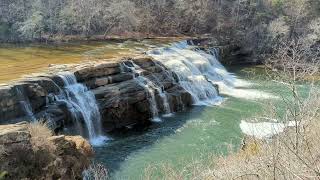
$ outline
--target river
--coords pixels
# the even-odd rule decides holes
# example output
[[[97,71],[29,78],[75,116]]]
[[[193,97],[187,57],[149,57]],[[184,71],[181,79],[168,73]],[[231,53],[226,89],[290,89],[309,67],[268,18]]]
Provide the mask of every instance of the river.
[[[195,106],[182,112],[176,113],[171,117],[162,117],[163,122],[155,123],[145,131],[128,132],[125,134],[112,136],[113,140],[109,141],[105,146],[95,148],[96,154],[95,158],[96,162],[103,163],[109,170],[111,175],[111,179],[144,179],[144,175],[152,168],[159,168],[152,171],[158,173],[157,176],[161,180],[164,165],[171,167],[186,176],[189,172],[188,167],[193,163],[201,162],[203,164],[208,164],[208,157],[213,154],[222,155],[230,151],[239,149],[244,135],[241,130],[240,123],[245,120],[249,121],[256,117],[263,116],[268,105],[277,104],[279,112],[284,105],[281,100],[282,97],[289,97],[288,91],[284,85],[277,82],[271,81],[267,78],[262,67],[233,67],[228,70],[234,72],[238,77],[250,83],[249,86],[237,88],[238,94],[222,94],[224,98],[221,104],[214,106]],[[302,87],[303,92],[307,92],[306,88]]]
[[[284,97],[289,97],[288,91],[283,84],[273,81],[267,78],[262,67],[227,67],[228,71],[234,74],[229,74],[218,64],[212,64],[208,67],[200,61],[193,63],[199,65],[199,69],[206,71],[212,67],[218,67],[215,71],[221,71],[222,78],[229,77],[234,81],[235,87],[230,88],[219,83],[220,96],[219,101],[213,103],[199,103],[181,112],[175,113],[171,116],[160,116],[161,121],[153,122],[151,126],[142,130],[128,130],[108,135],[108,141],[101,146],[94,148],[95,152],[94,160],[105,165],[109,171],[111,179],[144,179],[144,175],[152,168],[160,168],[165,165],[188,175],[188,165],[199,162],[204,164],[208,163],[208,156],[213,154],[220,155],[226,154],[230,150],[236,150],[240,147],[244,134],[240,126],[245,121],[250,121],[256,117],[260,117],[267,113],[266,109],[272,104],[277,104],[277,111],[281,113],[283,104],[281,100]],[[88,61],[96,61],[141,53],[157,47],[168,46],[168,43],[175,40],[152,40],[117,42],[101,42],[71,43],[60,45],[48,45],[44,46],[39,44],[15,46],[3,44],[0,48],[0,83],[5,83],[16,79],[27,74],[47,71],[52,64],[78,63]],[[173,57],[171,52],[169,56],[162,56],[164,61],[169,58],[176,61],[177,53]],[[156,176],[161,179],[163,170],[155,170]],[[170,68],[174,69],[175,61],[173,62],[164,62],[169,66],[173,64]],[[189,55],[186,59],[198,60],[192,51],[192,59]],[[191,93],[195,94],[199,93],[199,99],[204,97],[197,91],[193,92],[190,88]],[[307,92],[306,86],[301,86],[302,92]],[[195,73],[188,76],[195,77],[202,74]],[[180,53],[191,53],[182,48]],[[197,83],[199,79],[197,77],[193,87]],[[201,86],[206,87],[201,79]],[[151,54],[157,58],[157,53]],[[213,79],[218,76],[214,73]],[[225,79],[217,79],[218,82]],[[218,96],[214,92],[213,96]]]
[[[165,38],[164,39],[142,40],[131,40],[107,41],[67,42],[51,44],[40,44],[35,43],[27,44],[6,44],[4,43],[0,45],[0,83],[6,83],[34,73],[47,72],[50,66],[62,64],[71,64],[109,59],[138,54],[140,54],[146,50],[153,47],[163,46],[177,39]]]

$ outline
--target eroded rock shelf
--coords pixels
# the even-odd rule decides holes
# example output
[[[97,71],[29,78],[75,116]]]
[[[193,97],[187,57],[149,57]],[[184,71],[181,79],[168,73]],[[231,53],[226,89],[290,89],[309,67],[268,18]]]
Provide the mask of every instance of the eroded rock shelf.
[[[171,112],[179,111],[192,104],[192,96],[180,86],[174,72],[169,70],[159,62],[147,56],[140,57],[118,59],[120,60],[104,61],[99,63],[75,65],[64,69],[54,70],[46,75],[36,76],[32,77],[7,85],[0,86],[0,124],[5,124],[16,123],[22,121],[32,121],[33,119],[41,119],[47,121],[48,125],[55,131],[59,131],[70,128],[75,125],[72,115],[67,103],[56,98],[60,93],[64,85],[63,80],[60,75],[64,71],[68,71],[74,74],[78,82],[87,86],[94,94],[96,98],[100,112],[104,131],[110,131],[127,126],[136,125],[144,125],[149,123],[153,115],[149,99],[150,94],[146,90],[136,79],[138,73],[122,66],[123,63],[131,64],[133,63],[138,65],[143,76],[162,89],[166,93]],[[162,99],[157,91],[155,91],[155,97],[159,113],[164,112]]]

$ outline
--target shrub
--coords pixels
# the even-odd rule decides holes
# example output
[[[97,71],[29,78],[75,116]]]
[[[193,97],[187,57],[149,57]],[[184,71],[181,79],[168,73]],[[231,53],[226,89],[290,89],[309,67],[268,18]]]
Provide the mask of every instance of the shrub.
[[[106,168],[102,164],[92,163],[88,169],[83,172],[83,176],[84,178],[82,179],[87,180],[107,180],[108,178],[108,172]]]
[[[52,132],[45,123],[44,123],[40,121],[39,122],[35,122],[28,125],[28,129],[30,133],[31,137],[31,141],[32,147],[35,152],[41,150],[47,150],[48,152],[52,152],[54,151],[56,147],[55,146],[52,142],[47,139],[52,136]]]

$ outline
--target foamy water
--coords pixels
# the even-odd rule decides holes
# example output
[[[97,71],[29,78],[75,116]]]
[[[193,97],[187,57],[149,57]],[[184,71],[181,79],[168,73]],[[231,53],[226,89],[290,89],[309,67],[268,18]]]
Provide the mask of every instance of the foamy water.
[[[235,79],[235,85],[231,87],[224,84],[225,83],[217,82],[217,83],[219,86],[220,93],[226,95],[238,98],[246,99],[250,100],[261,99],[265,99],[278,98],[278,97],[270,93],[265,92],[251,88],[254,84],[240,79]]]
[[[219,50],[214,48],[208,51],[204,51],[190,45],[185,41],[173,44],[171,47],[162,48],[154,50],[148,52],[149,55],[162,62],[167,67],[173,71],[178,75],[180,85],[193,96],[194,105],[216,105],[221,103],[222,99],[218,94],[215,85],[218,85],[220,93],[226,95],[238,98],[249,99],[263,99],[276,98],[274,95],[251,88],[254,84],[238,78],[233,74],[228,72],[225,68],[219,61]]]
[[[254,123],[243,121],[241,121],[240,126],[241,129],[244,134],[255,137],[255,138],[262,139],[270,138],[273,136],[283,132],[287,127],[290,127],[295,126],[295,122],[291,121],[286,123],[272,122],[258,122]]]
[[[89,140],[90,144],[95,147],[99,147],[104,145],[107,141],[112,140],[112,139],[106,136],[99,136],[94,138],[93,138]]]

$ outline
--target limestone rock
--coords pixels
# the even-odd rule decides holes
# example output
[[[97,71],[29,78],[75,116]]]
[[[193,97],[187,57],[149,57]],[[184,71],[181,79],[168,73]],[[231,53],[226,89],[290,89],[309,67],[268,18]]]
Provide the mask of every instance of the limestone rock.
[[[164,112],[163,102],[158,95],[159,90],[167,94],[168,100],[172,111],[179,111],[192,104],[192,99],[190,95],[180,87],[176,74],[168,69],[161,63],[147,56],[140,56],[133,58],[126,58],[115,61],[105,61],[101,63],[79,65],[71,67],[70,71],[74,73],[78,81],[88,87],[94,94],[98,103],[102,120],[104,130],[109,131],[135,124],[142,126],[149,123],[152,116],[150,101],[150,92],[146,88],[139,80],[138,76],[144,76],[145,81],[155,85],[157,88],[151,87],[155,93],[157,105],[160,113]],[[81,128],[84,124],[81,118],[75,121],[73,112],[70,108],[70,104],[60,97],[65,87],[63,79],[56,73],[52,72],[52,74],[30,77],[22,81],[5,86],[0,86],[0,124],[5,124],[14,123],[22,121],[31,121],[30,113],[37,119],[45,120],[50,127],[56,132],[60,132],[65,129],[74,129],[75,123]],[[138,69],[133,70],[137,65]]]
[[[81,179],[83,170],[88,167],[90,161],[90,157],[93,153],[92,148],[86,140],[79,136],[74,137],[70,136],[52,136],[45,139],[43,144],[52,143],[52,147],[48,148],[46,145],[41,146],[32,142],[35,135],[30,133],[27,123],[18,123],[20,124],[4,125],[0,125],[0,172],[6,172],[6,179]]]
[[[81,151],[80,152],[88,157],[93,156],[93,150],[91,146],[88,141],[83,138],[84,137],[78,136],[65,136],[65,139],[70,142],[74,142],[76,146],[77,150]]]

